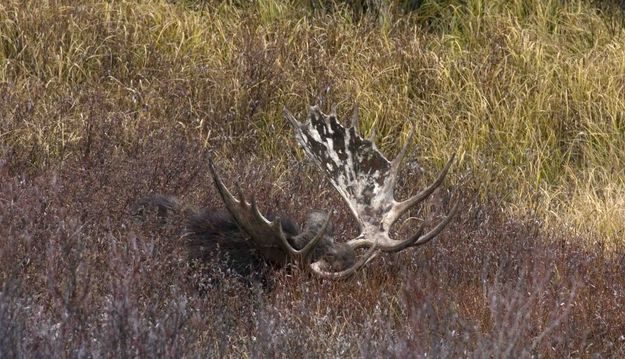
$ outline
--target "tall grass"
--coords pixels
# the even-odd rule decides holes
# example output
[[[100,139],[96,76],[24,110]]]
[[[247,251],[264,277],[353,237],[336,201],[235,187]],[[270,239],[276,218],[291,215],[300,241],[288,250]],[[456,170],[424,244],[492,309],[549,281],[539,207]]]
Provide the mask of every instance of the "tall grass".
[[[356,18],[347,6],[312,13],[305,2],[279,2],[268,0],[250,3],[208,2],[199,7],[191,1],[176,5],[161,1],[133,2],[8,2],[0,8],[0,79],[4,88],[2,136],[3,152],[30,152],[28,160],[35,168],[75,155],[84,137],[88,113],[94,110],[88,99],[96,92],[107,100],[103,118],[116,113],[126,125],[119,139],[121,149],[127,149],[128,142],[138,141],[141,131],[175,127],[188,129],[188,136],[203,139],[208,147],[220,148],[228,143],[277,159],[288,148],[283,141],[288,138],[281,115],[284,106],[303,114],[307,105],[323,100],[326,105],[336,104],[340,113],[348,112],[355,103],[360,104],[365,134],[375,128],[381,147],[392,154],[398,147],[411,123],[417,124],[416,150],[425,163],[439,165],[455,151],[462,160],[454,173],[482,185],[482,192],[505,196],[513,209],[525,213],[537,195],[541,198],[539,211],[550,221],[569,224],[581,232],[590,229],[605,238],[618,238],[623,229],[625,135],[624,112],[625,36],[617,8],[604,7],[603,11],[587,1],[425,1],[417,11],[406,13],[391,4],[377,17]]]

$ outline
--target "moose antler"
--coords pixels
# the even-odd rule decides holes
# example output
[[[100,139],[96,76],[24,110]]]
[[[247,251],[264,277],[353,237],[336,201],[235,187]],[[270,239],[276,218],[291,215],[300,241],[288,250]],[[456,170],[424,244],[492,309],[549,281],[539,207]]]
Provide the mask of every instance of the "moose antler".
[[[251,203],[247,202],[240,188],[238,188],[238,199],[234,197],[226,187],[217,172],[209,155],[209,168],[218,191],[227,209],[242,229],[249,234],[257,250],[262,258],[271,263],[279,263],[284,260],[284,251],[297,260],[304,266],[308,266],[313,273],[326,278],[339,278],[351,275],[367,262],[374,254],[375,246],[372,246],[362,258],[352,266],[339,272],[328,272],[324,270],[325,264],[323,258],[311,264],[311,256],[314,249],[325,234],[330,220],[330,215],[326,215],[319,229],[312,239],[300,250],[293,247],[284,231],[279,217],[271,221],[261,214],[253,197]],[[305,233],[294,237],[294,242],[301,242],[297,238]]]
[[[411,246],[418,246],[426,243],[438,235],[450,221],[458,209],[457,203],[443,220],[426,234],[422,234],[423,226],[412,236],[403,240],[396,240],[389,237],[389,229],[404,213],[424,200],[442,183],[455,157],[453,155],[432,184],[407,200],[397,202],[394,197],[394,191],[401,162],[414,135],[414,125],[407,140],[398,156],[390,163],[370,140],[364,139],[358,134],[358,109],[356,108],[352,117],[352,126],[347,129],[338,122],[336,114],[324,115],[317,106],[312,106],[305,124],[300,122],[285,108],[285,115],[295,131],[296,138],[306,153],[329,178],[332,184],[347,203],[360,228],[360,235],[346,243],[354,248],[376,246],[382,252],[396,252]]]

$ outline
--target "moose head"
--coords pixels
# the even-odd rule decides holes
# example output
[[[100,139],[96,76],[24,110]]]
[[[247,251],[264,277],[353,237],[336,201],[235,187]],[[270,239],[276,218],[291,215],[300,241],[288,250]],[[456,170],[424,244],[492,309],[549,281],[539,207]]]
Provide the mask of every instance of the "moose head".
[[[295,132],[296,139],[307,155],[327,177],[346,203],[359,226],[359,235],[345,243],[337,243],[331,236],[331,212],[311,211],[304,229],[300,234],[284,230],[282,221],[278,218],[269,219],[260,212],[254,197],[247,199],[240,189],[233,195],[220,178],[213,162],[209,159],[210,170],[216,186],[226,208],[240,229],[247,233],[251,245],[262,259],[268,262],[281,263],[286,258],[296,261],[316,275],[330,279],[338,279],[350,276],[381,252],[395,252],[425,244],[441,233],[457,211],[458,205],[454,205],[446,217],[425,234],[423,224],[413,235],[403,239],[394,239],[389,235],[390,228],[403,214],[423,201],[441,185],[454,159],[453,155],[431,185],[406,200],[396,201],[394,193],[401,162],[414,136],[414,125],[408,139],[394,161],[387,160],[372,140],[361,137],[358,131],[358,110],[353,111],[351,127],[347,128],[341,125],[335,112],[327,116],[316,106],[312,106],[305,122],[300,122],[285,108],[285,116]],[[367,248],[366,252],[357,260],[356,249]]]

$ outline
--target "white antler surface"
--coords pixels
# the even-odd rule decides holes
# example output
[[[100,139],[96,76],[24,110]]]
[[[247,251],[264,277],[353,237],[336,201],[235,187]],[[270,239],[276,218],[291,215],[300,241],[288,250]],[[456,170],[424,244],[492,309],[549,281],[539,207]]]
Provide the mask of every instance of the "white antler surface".
[[[454,158],[450,159],[434,183],[416,195],[404,201],[399,202],[394,199],[394,190],[401,161],[414,135],[414,127],[408,140],[397,157],[390,163],[371,141],[363,138],[358,134],[357,127],[358,116],[356,110],[352,119],[352,126],[346,129],[338,121],[336,114],[327,115],[321,112],[318,106],[310,107],[307,122],[301,123],[289,112],[285,109],[285,115],[294,129],[297,140],[307,154],[326,174],[333,185],[347,203],[360,226],[360,236],[348,242],[354,248],[377,245],[381,251],[397,251],[410,246],[423,244],[438,235],[450,220],[457,210],[456,204],[448,216],[430,231],[422,236],[422,227],[416,235],[404,240],[394,240],[389,237],[390,228],[405,212],[425,199],[441,184]]]

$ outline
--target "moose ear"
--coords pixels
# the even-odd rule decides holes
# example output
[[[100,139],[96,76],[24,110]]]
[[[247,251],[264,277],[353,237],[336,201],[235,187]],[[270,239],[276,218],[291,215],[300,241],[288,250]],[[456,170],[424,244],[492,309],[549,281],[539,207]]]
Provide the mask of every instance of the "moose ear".
[[[318,233],[322,229],[324,224],[328,221],[329,214],[323,211],[313,210],[308,214],[306,222],[303,231],[314,235]],[[333,227],[330,221],[327,225],[325,232],[328,233],[332,233]]]
[[[291,220],[292,219],[286,218],[280,218],[280,223],[283,231],[285,235],[289,236],[293,236],[297,235],[300,231],[296,223]]]

